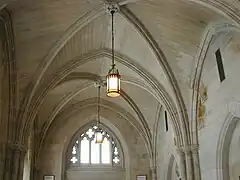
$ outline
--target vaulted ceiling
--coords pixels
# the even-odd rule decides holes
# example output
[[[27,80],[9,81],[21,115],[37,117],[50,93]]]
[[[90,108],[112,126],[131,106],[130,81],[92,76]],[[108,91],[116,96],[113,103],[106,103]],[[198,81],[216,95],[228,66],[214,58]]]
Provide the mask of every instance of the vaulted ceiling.
[[[106,10],[106,1],[98,0],[39,0],[35,1],[27,0],[10,1],[7,7],[12,14],[15,37],[16,53],[20,94],[20,100],[28,103],[30,109],[36,111],[40,120],[40,126],[54,119],[65,108],[79,102],[95,98],[97,94],[97,89],[93,82],[100,78],[104,78],[110,68],[111,46],[111,30],[110,17]],[[229,21],[227,17],[216,8],[216,3],[222,4],[226,8],[238,8],[237,0],[208,1],[166,0],[119,0],[120,10],[115,19],[116,51],[117,68],[122,76],[122,84],[123,96],[115,99],[106,97],[104,87],[101,94],[102,102],[106,102],[123,109],[138,121],[142,118],[146,121],[151,131],[153,131],[157,110],[161,105],[165,106],[169,104],[177,108],[179,103],[188,106],[190,94],[190,83],[195,63],[194,59],[205,30],[210,23],[218,21]]]

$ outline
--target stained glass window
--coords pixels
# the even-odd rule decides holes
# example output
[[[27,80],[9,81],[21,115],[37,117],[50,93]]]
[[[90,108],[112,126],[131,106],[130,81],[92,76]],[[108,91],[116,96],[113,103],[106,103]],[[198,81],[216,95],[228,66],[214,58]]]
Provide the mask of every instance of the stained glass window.
[[[115,138],[111,135],[102,127],[101,129],[103,136],[104,139],[102,144],[96,144],[95,141],[95,134],[96,126],[90,126],[88,129],[78,135],[75,140],[74,140],[70,149],[71,150],[70,154],[69,161],[70,166],[95,165],[100,164],[114,166],[118,166],[122,165],[121,150],[120,152],[118,147],[118,143]]]

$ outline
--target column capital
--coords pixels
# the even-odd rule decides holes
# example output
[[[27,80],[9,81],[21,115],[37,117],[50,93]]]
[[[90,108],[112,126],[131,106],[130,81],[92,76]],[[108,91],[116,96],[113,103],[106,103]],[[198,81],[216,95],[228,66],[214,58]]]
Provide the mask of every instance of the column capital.
[[[177,148],[177,152],[181,154],[183,153],[187,153],[191,151],[191,147],[189,146],[183,146],[185,147],[181,147]]]
[[[191,145],[191,149],[192,153],[198,153],[199,149],[199,145],[195,144],[193,145]]]
[[[157,180],[157,171],[156,166],[152,166],[150,167],[151,171],[151,174],[152,178],[150,179],[154,180]]]
[[[176,148],[176,152],[181,156],[185,155],[184,154],[184,150],[183,147],[178,147],[180,148]]]
[[[183,150],[186,155],[190,155],[191,153],[191,147],[189,146],[185,146],[187,147],[183,147]]]
[[[13,150],[18,151],[24,153],[28,152],[27,151],[27,147],[21,143],[16,141],[15,142],[7,141],[6,146],[7,144],[7,147]]]
[[[156,172],[156,166],[151,166],[150,168],[152,172]]]
[[[182,155],[184,153],[188,153],[192,152],[193,153],[197,153],[199,149],[199,145],[195,144],[192,145],[184,147],[180,147],[176,149],[177,153],[180,155]]]

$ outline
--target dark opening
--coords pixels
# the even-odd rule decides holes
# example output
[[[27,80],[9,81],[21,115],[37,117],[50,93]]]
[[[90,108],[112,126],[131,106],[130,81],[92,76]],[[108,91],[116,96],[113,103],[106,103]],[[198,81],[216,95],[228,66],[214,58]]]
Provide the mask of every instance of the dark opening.
[[[218,49],[215,53],[217,64],[219,74],[220,82],[221,82],[226,78],[225,75],[223,64],[222,57],[220,49]]]
[[[164,111],[165,117],[165,123],[166,133],[168,130],[168,122],[167,115],[167,111]]]

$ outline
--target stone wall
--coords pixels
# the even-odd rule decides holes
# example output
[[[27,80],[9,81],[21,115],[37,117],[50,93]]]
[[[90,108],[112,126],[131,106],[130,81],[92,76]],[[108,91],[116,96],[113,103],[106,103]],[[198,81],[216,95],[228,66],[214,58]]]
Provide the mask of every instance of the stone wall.
[[[64,180],[63,176],[64,177],[68,176],[73,180],[78,176],[85,177],[84,179],[94,178],[97,174],[95,173],[88,175],[89,170],[85,171],[83,170],[73,173],[69,170],[66,174],[67,167],[65,167],[66,162],[65,153],[68,145],[72,137],[81,127],[87,123],[91,122],[96,116],[91,113],[96,109],[95,107],[86,109],[66,119],[59,120],[59,122],[54,125],[54,129],[52,129],[52,132],[48,134],[48,137],[45,142],[38,162],[40,171],[40,180],[44,174],[54,174],[58,180]],[[125,172],[126,179],[136,179],[136,174],[147,174],[149,177],[149,169],[150,165],[149,158],[145,145],[144,141],[134,127],[125,119],[119,115],[112,112],[107,109],[101,109],[101,117],[103,123],[116,134],[116,137],[118,137],[123,149],[125,161]],[[118,171],[119,176],[116,179],[123,176],[122,171]],[[101,177],[104,179],[104,176],[98,176]]]
[[[204,119],[204,127],[199,132],[200,156],[201,169],[202,179],[204,180],[229,179],[229,177],[222,178],[223,171],[226,171],[226,167],[225,169],[220,168],[223,160],[220,158],[223,156],[219,151],[219,147],[222,143],[220,138],[222,133],[229,128],[228,124],[225,128],[224,123],[228,121],[229,116],[233,116],[230,107],[232,102],[240,101],[240,95],[239,91],[240,85],[239,77],[240,73],[239,71],[240,63],[239,58],[240,52],[239,45],[239,41],[237,42],[238,37],[234,33],[230,42],[224,43],[220,41],[214,41],[219,43],[218,44],[214,43],[210,45],[210,50],[207,55],[207,58],[204,65],[203,76],[202,80],[208,91],[208,98],[205,103],[206,107],[206,115]],[[222,82],[220,82],[216,63],[215,54],[214,54],[218,47],[220,49],[222,54],[223,60],[223,64],[226,76],[226,79]],[[223,153],[228,154],[227,149],[223,149]],[[239,135],[240,131],[236,129],[239,132],[235,132]],[[229,171],[232,172],[231,166]],[[234,150],[230,150],[231,154]],[[211,46],[213,47],[211,50]]]
[[[156,160],[157,166],[157,179],[160,180],[167,180],[168,176],[168,171],[171,171],[173,164],[171,157],[175,162],[175,159],[178,159],[178,155],[177,157],[175,148],[176,149],[174,145],[174,136],[171,121],[169,117],[168,118],[168,130],[166,133],[165,119],[164,115],[164,111],[163,109],[160,113],[158,128],[157,133],[156,152],[157,162]]]
[[[230,147],[229,156],[229,170],[230,180],[232,180],[239,179],[240,175],[240,154],[239,156],[240,148],[240,120],[237,124],[237,126],[234,131],[232,137],[231,143],[229,149]]]

